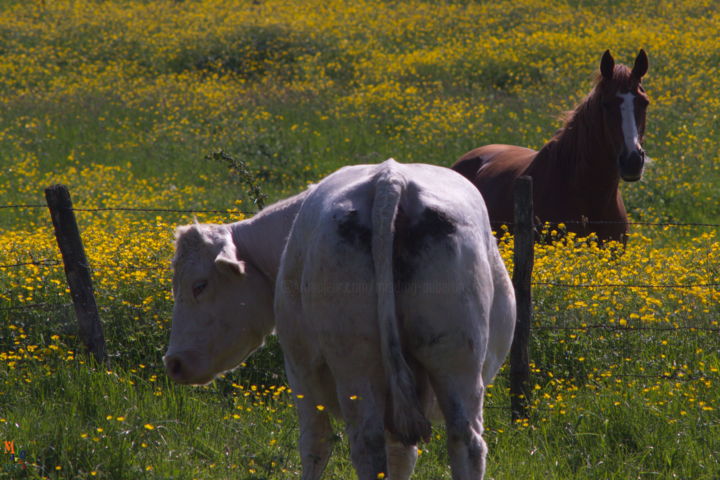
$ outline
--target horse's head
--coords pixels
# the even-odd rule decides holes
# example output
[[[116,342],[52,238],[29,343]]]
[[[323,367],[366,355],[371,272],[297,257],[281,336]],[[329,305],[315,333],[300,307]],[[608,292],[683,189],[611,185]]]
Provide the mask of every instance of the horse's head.
[[[649,101],[641,84],[642,78],[648,70],[648,59],[644,50],[640,50],[635,60],[632,70],[623,65],[616,65],[608,49],[603,55],[600,68],[601,76],[596,90],[601,108],[607,140],[616,154],[620,177],[627,182],[636,181],[641,178],[646,156],[642,146],[646,117],[646,111]]]

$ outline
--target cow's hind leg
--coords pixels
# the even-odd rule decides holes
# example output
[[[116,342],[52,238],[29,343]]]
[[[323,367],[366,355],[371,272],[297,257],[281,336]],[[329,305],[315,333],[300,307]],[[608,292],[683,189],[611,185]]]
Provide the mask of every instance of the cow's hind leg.
[[[453,379],[441,378],[434,379],[433,384],[446,422],[447,444],[452,471],[452,479],[457,480],[473,480],[482,479],[484,475],[487,450],[486,444],[482,437],[483,429],[482,407],[483,395],[482,381],[478,372],[475,378],[454,377]]]
[[[479,480],[484,476],[487,447],[482,437],[483,431],[483,416],[482,411],[485,386],[482,377],[482,362],[484,350],[482,336],[473,335],[472,330],[464,330],[458,325],[454,331],[445,331],[429,338],[430,342],[423,349],[426,369],[439,406],[445,419],[448,451],[452,472],[452,480]]]
[[[356,470],[359,480],[375,480],[381,472],[389,478],[386,450],[384,416],[384,401],[385,389],[381,382],[383,378],[381,370],[370,368],[361,375],[367,375],[367,379],[358,379],[358,372],[349,372],[345,375],[335,374],[340,378],[349,380],[341,385],[338,381],[338,398],[346,426],[346,431],[350,446],[351,459]]]
[[[334,441],[334,436],[325,400],[329,397],[328,392],[324,391],[323,385],[327,385],[330,378],[329,372],[325,369],[310,369],[294,365],[286,355],[285,363],[289,382],[295,394],[300,427],[299,447],[302,465],[302,480],[319,480],[327,464],[331,454]],[[324,384],[316,377],[323,374],[325,378]],[[332,404],[327,406],[333,408]]]
[[[389,478],[392,480],[409,480],[414,469],[418,455],[418,450],[416,445],[404,445],[397,436],[389,432],[386,432],[386,446],[388,465]]]
[[[329,371],[313,347],[305,342],[303,337],[290,330],[289,335],[280,338],[285,358],[285,368],[290,386],[295,395],[300,427],[299,447],[302,465],[302,480],[316,480],[320,479],[330,457],[334,440],[334,436],[328,412],[336,408],[334,383]],[[288,295],[280,302],[275,302],[276,318],[286,325],[301,316],[293,313],[300,311],[294,298]]]
[[[448,399],[449,404],[444,408],[447,434],[448,453],[450,457],[450,462],[454,479],[480,479],[485,475],[485,458],[487,454],[487,446],[482,437],[483,430],[482,407],[482,389],[477,392],[465,392],[465,396],[459,390]]]
[[[403,318],[411,354],[419,362],[429,378],[438,403],[445,419],[447,435],[447,445],[454,480],[478,480],[484,476],[487,447],[483,439],[483,421],[482,410],[485,385],[483,381],[483,363],[487,351],[489,306],[492,300],[489,292],[478,289],[474,295],[468,293],[468,287],[474,280],[479,285],[491,285],[487,273],[478,272],[477,279],[471,278],[461,283],[453,275],[464,270],[458,266],[441,272],[417,269],[414,278],[415,284],[403,292],[402,299],[403,312],[413,312]],[[453,261],[452,257],[443,263],[451,266]]]
[[[300,426],[300,439],[299,444],[302,466],[302,480],[319,480],[329,460],[332,449],[333,433],[328,413],[324,411],[318,411],[317,407],[310,405],[310,402],[299,402],[298,407]]]

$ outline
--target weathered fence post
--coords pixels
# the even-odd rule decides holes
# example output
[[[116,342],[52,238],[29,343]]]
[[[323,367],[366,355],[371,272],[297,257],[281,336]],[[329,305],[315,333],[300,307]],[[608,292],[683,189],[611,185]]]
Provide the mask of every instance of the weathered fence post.
[[[95,299],[89,267],[75,217],[69,191],[64,185],[55,185],[45,189],[45,196],[51,215],[56,237],[63,259],[65,271],[79,326],[79,333],[88,350],[98,362],[104,361],[106,352],[103,331]]]
[[[514,338],[511,349],[510,368],[510,388],[512,417],[513,421],[528,417],[528,407],[530,398],[529,377],[529,358],[528,347],[532,314],[531,280],[534,256],[534,235],[532,193],[532,177],[524,176],[516,180],[514,186],[514,258],[513,283],[515,291],[517,310],[517,320]]]

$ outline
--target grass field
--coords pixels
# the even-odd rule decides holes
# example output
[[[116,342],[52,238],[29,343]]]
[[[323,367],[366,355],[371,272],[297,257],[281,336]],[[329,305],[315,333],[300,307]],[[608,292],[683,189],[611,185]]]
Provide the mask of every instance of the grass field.
[[[486,143],[508,143],[538,148],[558,129],[560,116],[588,93],[602,54],[609,47],[618,62],[631,62],[640,48],[647,50],[651,67],[644,84],[651,100],[645,146],[653,161],[642,182],[621,186],[632,221],[655,225],[636,225],[625,253],[569,238],[537,249],[534,279],[535,324],[531,348],[533,394],[531,419],[513,424],[509,417],[506,373],[501,374],[487,396],[488,478],[599,479],[720,479],[720,288],[720,243],[717,226],[678,227],[659,223],[720,223],[720,41],[720,7],[713,1],[528,0],[489,2],[454,1],[110,0],[7,0],[0,2],[0,456],[0,479],[31,478],[72,479],[273,479],[300,478],[296,419],[275,340],[238,370],[204,388],[178,387],[167,381],[161,366],[171,315],[170,263],[174,227],[194,221],[188,210],[227,211],[195,214],[200,221],[230,222],[256,211],[246,186],[221,162],[205,158],[219,149],[246,163],[270,201],[294,193],[343,165],[387,159],[448,165],[468,150]],[[42,208],[44,187],[60,182],[68,185],[78,208],[77,214],[91,266],[110,355],[108,365],[96,365],[83,354],[47,209]],[[441,426],[422,448],[415,479],[450,479]],[[343,433],[338,424],[336,452],[324,478],[354,478]],[[502,241],[500,250],[511,268],[512,242]],[[183,210],[177,212],[120,210],[116,208]]]

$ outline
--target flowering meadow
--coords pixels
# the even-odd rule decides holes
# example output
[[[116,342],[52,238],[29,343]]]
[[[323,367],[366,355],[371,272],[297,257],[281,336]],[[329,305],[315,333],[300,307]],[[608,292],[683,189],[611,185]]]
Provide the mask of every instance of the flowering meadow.
[[[292,194],[343,165],[395,159],[449,166],[467,150],[490,142],[539,148],[561,124],[560,116],[587,95],[606,48],[622,63],[631,62],[641,47],[649,53],[650,69],[644,84],[650,98],[645,147],[653,161],[641,182],[621,186],[633,226],[626,248],[548,231],[557,241],[536,246],[533,286],[530,419],[510,421],[507,368],[487,391],[485,412],[489,478],[717,479],[720,474],[720,158],[720,8],[715,1],[529,0],[488,2],[407,0],[3,0],[0,9],[0,478],[88,479],[193,478],[283,479],[300,477],[297,422],[275,338],[237,370],[203,388],[178,387],[166,379],[161,361],[168,339],[172,305],[170,260],[175,226],[194,222],[234,222],[257,210],[246,187],[227,166],[205,157],[221,149],[248,166],[261,190],[273,200]],[[108,350],[108,362],[100,366],[84,354],[43,190],[56,182],[69,186],[90,265]],[[443,427],[439,424],[430,443],[422,445],[415,479],[450,479]],[[337,424],[335,453],[324,478],[354,478],[341,424]],[[499,244],[508,268],[512,269],[512,239],[506,235]]]

